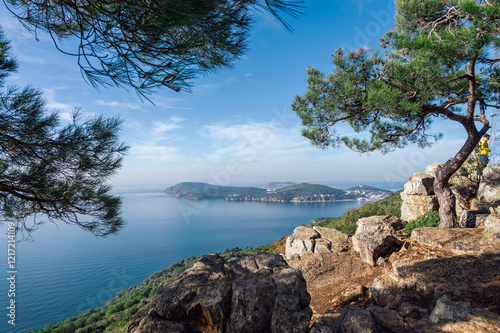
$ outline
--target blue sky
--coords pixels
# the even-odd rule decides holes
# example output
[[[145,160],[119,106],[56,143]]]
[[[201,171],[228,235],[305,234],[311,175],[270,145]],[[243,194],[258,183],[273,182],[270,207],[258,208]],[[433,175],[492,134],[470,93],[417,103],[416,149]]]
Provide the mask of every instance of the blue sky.
[[[82,107],[85,116],[103,114],[122,117],[124,121],[121,136],[131,147],[121,170],[111,181],[117,185],[162,185],[169,186],[182,181],[202,181],[222,185],[256,185],[272,181],[327,182],[342,180],[406,180],[414,171],[424,171],[426,165],[436,162],[444,162],[457,152],[465,140],[465,131],[451,122],[435,122],[433,132],[444,132],[444,138],[427,151],[412,146],[386,155],[377,153],[361,155],[344,148],[319,150],[302,137],[300,120],[290,108],[294,95],[305,92],[306,68],[312,65],[324,71],[332,70],[331,55],[336,47],[353,48],[365,46],[375,49],[382,34],[393,26],[394,5],[392,0],[310,0],[303,14],[297,19],[288,19],[295,31],[289,32],[267,13],[256,13],[248,51],[232,69],[193,80],[194,88],[191,93],[160,90],[151,97],[156,105],[141,101],[134,92],[116,88],[96,90],[85,82],[81,75],[75,58],[59,53],[47,36],[38,34],[39,42],[1,6],[0,20],[20,65],[19,71],[10,78],[10,83],[22,86],[30,83],[43,91],[49,110],[57,109],[65,120],[75,107]]]

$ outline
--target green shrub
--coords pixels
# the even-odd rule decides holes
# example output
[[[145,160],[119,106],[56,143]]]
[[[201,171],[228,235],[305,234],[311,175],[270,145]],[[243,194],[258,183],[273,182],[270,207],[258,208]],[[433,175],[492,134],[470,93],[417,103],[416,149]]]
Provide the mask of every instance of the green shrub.
[[[438,227],[440,223],[439,212],[437,211],[428,211],[425,215],[420,217],[415,220],[409,221],[404,230],[404,233],[409,235],[415,229],[421,227]]]
[[[374,202],[365,203],[360,207],[347,210],[339,217],[335,218],[322,218],[320,223],[319,222],[314,225],[336,229],[350,236],[354,235],[357,227],[356,222],[361,218],[379,215],[390,215],[400,217],[401,215],[401,209],[402,201],[401,196],[401,191],[393,193],[381,200]]]

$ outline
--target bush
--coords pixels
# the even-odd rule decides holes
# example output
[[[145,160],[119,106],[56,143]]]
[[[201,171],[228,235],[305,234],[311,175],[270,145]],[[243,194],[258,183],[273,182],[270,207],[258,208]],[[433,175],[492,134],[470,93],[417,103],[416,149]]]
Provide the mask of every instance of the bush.
[[[342,232],[350,236],[354,235],[357,227],[356,222],[361,218],[379,215],[391,215],[399,218],[401,215],[401,209],[402,201],[401,196],[401,191],[393,193],[381,200],[374,202],[366,203],[360,207],[347,210],[339,217],[330,219],[328,218],[319,219],[322,220],[314,225],[325,227],[332,228]]]
[[[409,221],[404,230],[404,233],[409,235],[414,229],[422,227],[438,227],[440,223],[439,212],[437,211],[428,211],[425,215],[420,217],[415,220]]]

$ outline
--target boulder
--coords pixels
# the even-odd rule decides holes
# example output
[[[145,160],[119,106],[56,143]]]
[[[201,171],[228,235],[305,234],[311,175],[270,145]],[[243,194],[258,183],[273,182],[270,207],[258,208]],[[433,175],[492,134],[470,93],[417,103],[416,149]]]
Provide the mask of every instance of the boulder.
[[[485,229],[484,230],[484,234],[488,236],[500,239],[500,216],[496,214],[491,214],[485,219],[484,224]]]
[[[372,266],[375,266],[378,258],[392,253],[400,248],[400,242],[393,236],[394,232],[403,228],[402,220],[392,216],[373,216],[371,217],[363,218],[357,221],[357,227],[356,234],[352,237],[353,249],[354,251],[359,252],[361,259]]]
[[[316,244],[315,249],[315,253],[320,253],[318,247],[318,243],[325,241],[329,242],[331,245],[328,252],[335,253],[341,252],[347,250],[349,245],[348,240],[349,236],[335,229],[328,228],[316,226],[314,226],[313,229],[315,231],[320,235],[320,239],[315,239]]]
[[[346,251],[349,245],[347,235],[337,230],[323,227],[314,226],[312,229],[307,227],[300,226],[295,229],[293,234],[287,238],[285,249],[285,256],[288,260],[295,256],[301,257],[307,254],[317,254],[336,253]]]
[[[434,195],[434,189],[433,185],[434,181],[434,177],[425,173],[416,172],[414,175],[410,176],[409,180],[404,186],[404,192],[408,195]]]
[[[421,216],[425,215],[428,211],[435,210],[439,210],[439,205],[438,200],[436,195],[409,195],[402,191],[401,196],[403,203],[401,209],[401,219],[404,221],[409,221],[414,220]]]
[[[426,168],[425,173],[435,178],[436,178],[437,172],[441,170],[444,165],[444,163],[435,163],[428,165]]]
[[[396,231],[403,229],[404,225],[402,221],[398,218],[393,216],[385,215],[379,216],[372,216],[364,218],[359,219],[356,223],[357,224],[356,235],[361,234],[369,234],[377,232],[382,232],[388,234],[392,234]]]
[[[433,185],[435,177],[435,174],[441,166],[437,164],[428,167],[426,171],[430,173],[421,173],[417,172],[410,176],[408,182],[404,185],[404,189],[401,195],[403,202],[401,208],[401,220],[408,221],[414,220],[421,216],[425,215],[430,210],[438,210],[439,204],[435,194]]]
[[[135,333],[174,332],[178,333],[199,332],[292,332],[307,333],[312,312],[309,306],[310,299],[303,276],[300,272],[288,266],[281,256],[263,253],[256,255],[238,255],[225,260],[217,254],[206,255],[190,269],[158,291],[150,303],[144,310],[138,313],[126,332]]]
[[[459,223],[460,228],[476,228],[476,211],[468,210],[464,210],[466,211],[463,211],[460,218]]]
[[[485,168],[483,172],[483,178],[480,183],[477,194],[477,198],[480,203],[489,207],[498,207],[500,204],[500,165],[493,165]]]
[[[294,229],[294,233],[287,238],[285,249],[285,257],[289,258],[294,255],[298,255],[300,256],[306,253],[310,253],[314,252],[315,239],[320,237],[318,232],[310,228],[299,226]]]

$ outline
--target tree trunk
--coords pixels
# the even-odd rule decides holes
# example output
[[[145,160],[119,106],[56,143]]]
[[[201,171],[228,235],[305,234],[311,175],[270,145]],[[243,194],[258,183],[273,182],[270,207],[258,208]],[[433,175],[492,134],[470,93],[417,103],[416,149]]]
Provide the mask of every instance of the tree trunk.
[[[451,228],[457,226],[456,206],[455,197],[448,183],[451,177],[462,165],[473,151],[480,139],[482,135],[489,128],[487,127],[483,128],[479,134],[476,130],[466,126],[469,135],[467,140],[464,145],[456,155],[444,165],[442,169],[437,172],[434,182],[434,189],[439,203],[440,225],[441,228]]]
[[[434,188],[439,204],[440,228],[452,228],[457,226],[456,205],[455,197],[448,184],[448,181],[439,180],[439,177],[436,177],[434,184]]]

